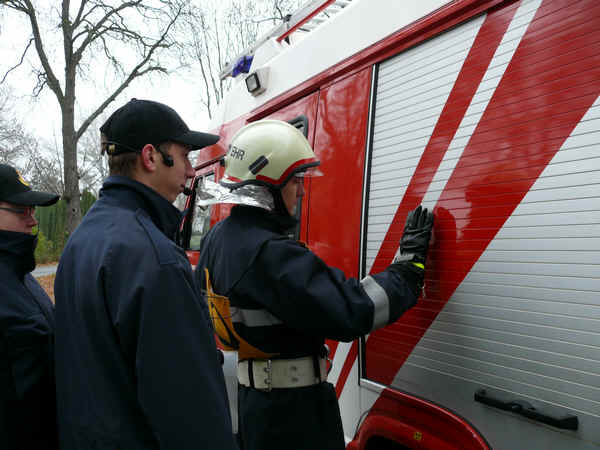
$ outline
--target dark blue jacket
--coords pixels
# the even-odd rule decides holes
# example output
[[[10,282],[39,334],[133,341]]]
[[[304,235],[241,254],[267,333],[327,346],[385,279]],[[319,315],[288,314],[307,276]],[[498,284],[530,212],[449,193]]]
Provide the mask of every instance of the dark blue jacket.
[[[205,287],[204,268],[209,269],[214,292],[228,297],[233,308],[232,317],[236,332],[252,345],[267,353],[275,353],[283,359],[320,354],[325,338],[342,341],[350,341],[397,320],[404,312],[416,303],[415,288],[408,280],[397,273],[386,270],[362,280],[346,278],[341,270],[330,266],[304,246],[282,234],[281,219],[259,208],[236,205],[228,218],[214,226],[202,241],[196,275],[200,286]]]
[[[200,298],[186,254],[172,241],[182,216],[176,208],[150,188],[126,177],[110,177],[105,182],[99,198],[69,239],[60,261],[55,284],[57,330],[56,341],[56,369],[60,444],[62,450],[89,449],[235,449],[223,375],[206,307]]]
[[[394,271],[387,270],[360,280],[345,277],[341,270],[331,267],[304,246],[282,234],[290,222],[261,209],[247,206],[235,206],[229,217],[212,228],[202,241],[196,275],[201,286],[205,283],[204,269],[208,268],[214,292],[229,297],[231,320],[235,330],[240,337],[263,352],[274,354],[273,359],[323,355],[324,338],[349,341],[396,320],[418,300],[416,282]],[[239,433],[243,450],[310,450],[314,449],[343,450],[345,446],[341,420],[335,390],[331,384],[326,382],[307,387],[274,389],[268,392],[242,386],[238,389]]]
[[[4,450],[31,449],[57,449],[53,356],[54,320],[53,306],[47,295],[29,272],[35,267],[33,255],[37,238],[29,234],[0,231],[0,448]]]

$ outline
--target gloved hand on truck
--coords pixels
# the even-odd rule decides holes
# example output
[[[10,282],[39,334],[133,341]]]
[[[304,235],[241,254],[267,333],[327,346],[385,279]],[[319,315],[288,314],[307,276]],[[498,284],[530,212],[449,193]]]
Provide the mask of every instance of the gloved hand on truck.
[[[423,287],[426,258],[433,228],[434,218],[433,213],[419,205],[416,209],[408,213],[403,234],[400,241],[400,253],[388,268],[388,270],[399,272],[415,286],[417,295]]]

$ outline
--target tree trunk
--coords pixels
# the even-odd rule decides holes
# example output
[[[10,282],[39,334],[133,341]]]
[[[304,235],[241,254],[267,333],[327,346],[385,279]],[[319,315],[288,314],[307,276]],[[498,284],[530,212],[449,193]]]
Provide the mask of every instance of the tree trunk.
[[[77,144],[79,139],[75,131],[75,115],[74,111],[75,99],[76,71],[80,59],[73,54],[73,29],[69,17],[69,0],[63,0],[62,22],[63,41],[65,60],[65,75],[64,96],[60,102],[62,117],[63,152],[64,162],[64,195],[66,206],[66,217],[65,230],[67,237],[71,234],[81,221],[81,214],[78,165],[77,154]]]
[[[73,232],[81,220],[80,195],[77,165],[77,143],[74,125],[74,96],[67,95],[62,110],[62,128],[63,144],[64,166],[64,179],[65,185],[64,194],[64,198],[66,205],[66,226],[65,232],[69,235]]]

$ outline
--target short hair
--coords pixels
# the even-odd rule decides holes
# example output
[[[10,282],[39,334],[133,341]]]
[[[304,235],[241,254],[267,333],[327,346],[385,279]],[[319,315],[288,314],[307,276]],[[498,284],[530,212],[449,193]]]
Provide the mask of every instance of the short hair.
[[[116,155],[109,155],[108,158],[109,171],[109,175],[119,175],[128,177],[132,178],[133,177],[137,159],[140,153],[129,152]]]
[[[137,159],[140,154],[139,152],[128,152],[115,155],[108,155],[109,175],[119,175],[132,178],[136,167]],[[158,149],[168,154],[171,146],[173,142],[166,142],[154,145]]]

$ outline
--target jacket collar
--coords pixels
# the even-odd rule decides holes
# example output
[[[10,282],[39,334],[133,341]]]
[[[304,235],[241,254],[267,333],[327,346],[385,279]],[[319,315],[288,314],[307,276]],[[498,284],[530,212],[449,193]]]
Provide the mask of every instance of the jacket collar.
[[[133,179],[123,176],[111,176],[106,179],[100,192],[100,197],[114,199],[124,206],[132,210],[142,209],[147,213],[157,228],[159,228],[169,239],[174,240],[180,224],[184,215],[167,200],[151,188]]]
[[[0,261],[6,263],[9,267],[13,268],[18,276],[22,279],[26,273],[31,272],[35,267],[35,262],[34,253],[37,243],[37,236],[32,234],[0,230]]]
[[[249,220],[253,222],[257,222],[266,228],[274,232],[282,234],[286,234],[298,224],[297,218],[287,215],[286,216],[265,210],[261,208],[241,205],[236,205],[231,209],[231,214],[234,219]]]

